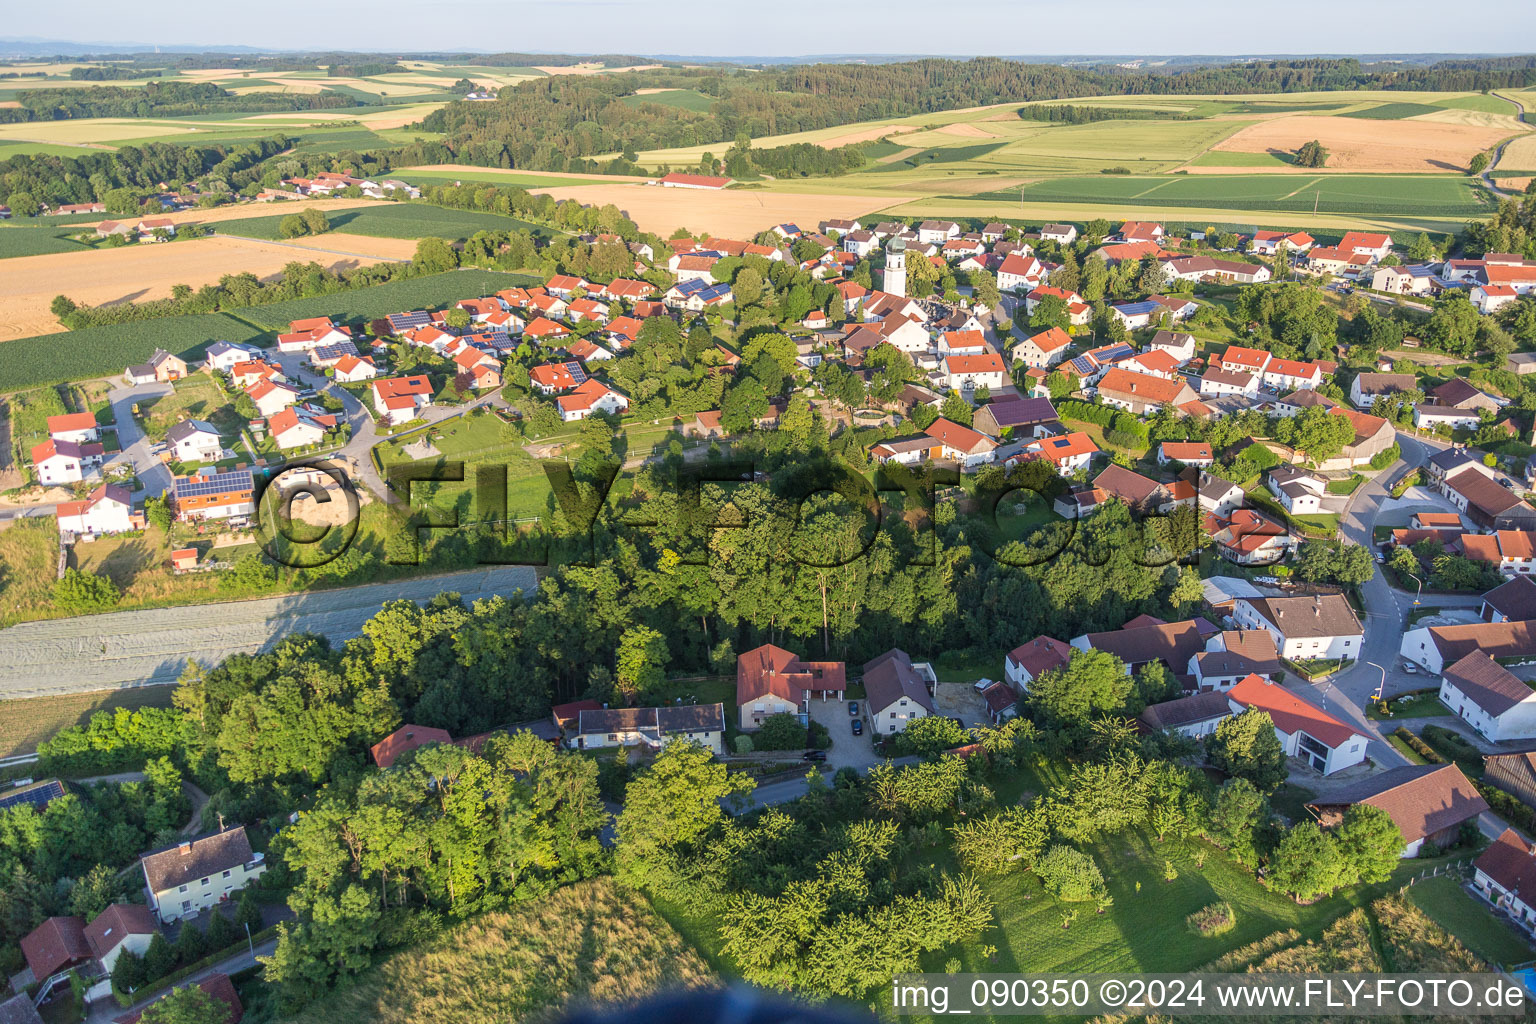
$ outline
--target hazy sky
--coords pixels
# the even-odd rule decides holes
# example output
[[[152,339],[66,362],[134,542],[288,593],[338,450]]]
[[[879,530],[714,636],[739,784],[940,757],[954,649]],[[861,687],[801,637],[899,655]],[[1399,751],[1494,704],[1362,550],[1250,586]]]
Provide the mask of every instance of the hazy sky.
[[[691,55],[794,55],[839,53],[1062,54],[1166,53],[1175,54],[1485,52],[1536,51],[1536,23],[1528,0],[1487,0],[1461,13],[1438,0],[1350,3],[1333,0],[1289,0],[1283,4],[1201,0],[1079,0],[1075,3],[1006,0],[952,4],[923,0],[727,0],[685,4],[656,0],[375,0],[362,4],[307,4],[292,9],[293,17],[269,16],[241,4],[200,5],[163,18],[141,5],[112,0],[79,0],[66,4],[12,3],[0,35],[72,40],[394,51],[461,49],[569,53],[661,53]]]

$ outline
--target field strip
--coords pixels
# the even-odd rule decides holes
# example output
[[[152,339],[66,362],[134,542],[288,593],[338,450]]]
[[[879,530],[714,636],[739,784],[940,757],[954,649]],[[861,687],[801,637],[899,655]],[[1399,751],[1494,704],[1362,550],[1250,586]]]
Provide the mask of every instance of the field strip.
[[[1129,198],[1136,199],[1140,198],[1167,186],[1172,184],[1178,180],[1177,178],[1169,178],[1169,179],[1158,183],[1143,191],[1135,194]]]
[[[910,147],[877,159],[876,163],[883,164],[889,164],[899,162],[910,158],[922,152],[924,149],[917,147]]]
[[[1281,201],[1295,197],[1299,193],[1307,189],[1321,184],[1324,179],[1321,177],[1313,177],[1311,180],[1299,186],[1293,191],[1282,196],[1278,197],[1277,201]]]
[[[117,612],[19,624],[0,631],[0,648],[8,653],[0,667],[0,714],[6,699],[174,682],[191,658],[209,666],[237,653],[255,653],[292,632],[316,632],[336,644],[360,634],[362,625],[390,599],[424,601],[444,591],[458,591],[467,603],[481,598],[510,594],[520,588],[531,594],[536,584],[536,571],[527,565],[469,570],[455,573],[271,598],[198,605],[196,609],[166,608]]]

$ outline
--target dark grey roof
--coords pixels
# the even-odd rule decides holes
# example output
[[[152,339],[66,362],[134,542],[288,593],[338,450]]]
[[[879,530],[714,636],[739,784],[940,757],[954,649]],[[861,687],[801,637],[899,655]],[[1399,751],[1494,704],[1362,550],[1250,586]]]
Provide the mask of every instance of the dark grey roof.
[[[1048,422],[1058,419],[1058,415],[1049,398],[1040,397],[990,402],[986,407],[992,417],[999,427],[1014,427]]]
[[[1533,696],[1536,691],[1481,651],[1473,651],[1443,670],[1443,677],[1461,691],[1471,701],[1491,716],[1498,716]]]
[[[932,714],[935,710],[925,682],[915,671],[908,653],[899,649],[893,649],[863,665],[863,679],[870,712],[877,713],[906,697]]]
[[[1263,618],[1278,628],[1282,635],[1289,639],[1308,637],[1359,636],[1364,633],[1360,623],[1346,599],[1337,593],[1307,597],[1271,598],[1244,598]]]
[[[207,422],[193,419],[180,422],[172,426],[167,432],[167,439],[173,443],[179,443],[184,440],[199,432],[211,434],[216,437],[220,436],[219,430]]]
[[[1200,479],[1199,492],[1201,496],[1214,500],[1219,499],[1227,495],[1236,485],[1232,482],[1213,474],[1202,473]]]
[[[1517,576],[1507,582],[1485,593],[1482,598],[1490,607],[1510,620],[1525,620],[1536,619],[1536,582],[1525,576]]]
[[[29,995],[23,994],[14,997],[0,1004],[0,1024],[43,1024],[42,1018],[34,1006]]]
[[[724,731],[724,704],[717,704],[637,708],[586,709],[579,712],[578,734],[589,735],[625,731],[652,735],[659,739],[667,734],[682,732]]]
[[[146,880],[153,892],[162,892],[188,882],[251,862],[254,856],[245,828],[237,825],[218,833],[175,844],[143,855],[140,860]]]
[[[1227,717],[1232,711],[1225,693],[1214,691],[1206,691],[1170,701],[1148,706],[1141,714],[1141,720],[1155,730],[1169,729],[1184,725]]]

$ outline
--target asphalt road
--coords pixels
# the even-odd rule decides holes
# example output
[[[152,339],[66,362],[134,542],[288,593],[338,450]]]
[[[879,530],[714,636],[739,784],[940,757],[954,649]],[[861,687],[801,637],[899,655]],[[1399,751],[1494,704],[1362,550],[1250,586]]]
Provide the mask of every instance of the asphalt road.
[[[1510,140],[1506,140],[1497,146],[1489,163],[1480,176],[1481,180],[1485,187],[1495,194],[1502,196],[1513,196],[1519,193],[1501,189],[1492,177],[1492,172],[1496,169],[1504,154],[1506,148]],[[1525,123],[1529,123],[1522,103],[1510,96],[1501,94],[1494,94],[1518,107],[1517,119]]]
[[[315,632],[337,643],[358,635],[363,624],[387,601],[397,599],[424,601],[444,591],[459,591],[467,602],[520,589],[531,595],[536,585],[535,569],[525,566],[479,568],[441,575],[277,597],[172,608],[136,610],[24,623],[0,631],[0,699],[22,698],[175,682],[190,658],[211,665],[233,654],[259,652],[292,632]]]

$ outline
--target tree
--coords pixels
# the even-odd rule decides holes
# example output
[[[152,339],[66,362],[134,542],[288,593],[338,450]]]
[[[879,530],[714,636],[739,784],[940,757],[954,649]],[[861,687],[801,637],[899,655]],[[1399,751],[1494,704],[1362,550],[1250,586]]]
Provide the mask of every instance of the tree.
[[[964,745],[970,741],[969,733],[951,718],[939,715],[928,715],[908,723],[904,730],[898,734],[898,742],[901,748],[926,757],[937,757],[947,750]]]
[[[435,273],[455,269],[459,264],[459,255],[445,239],[429,236],[419,240],[412,262],[428,273]]]
[[[241,893],[236,909],[235,924],[243,930],[248,929],[253,933],[261,929],[263,921],[260,905],[256,900],[253,892],[249,889],[245,889]]]
[[[732,286],[733,301],[739,307],[753,304],[761,300],[763,296],[764,285],[762,276],[757,270],[749,266],[741,269],[737,274]]]
[[[226,1024],[230,1017],[230,1006],[209,994],[197,985],[193,984],[174,990],[147,1008],[140,1018],[141,1024]]]
[[[22,217],[35,217],[41,209],[41,205],[31,192],[17,191],[10,194],[6,202],[15,216]]]
[[[97,864],[78,880],[70,891],[68,906],[70,914],[91,920],[101,913],[117,896],[119,892],[115,871],[103,864]]]
[[[1291,894],[1298,900],[1309,901],[1332,892],[1343,882],[1345,868],[1338,846],[1332,837],[1323,832],[1315,822],[1308,820],[1299,823],[1286,833],[1270,856],[1266,881],[1274,888]]]
[[[1035,861],[1034,870],[1047,892],[1064,902],[1080,902],[1096,900],[1106,894],[1106,888],[1101,871],[1090,856],[1070,846],[1059,844],[1050,847]]]
[[[1471,158],[1469,165],[1469,173],[1475,176],[1481,175],[1488,166],[1491,159],[1487,151],[1480,151]]]
[[[801,723],[797,715],[786,713],[771,715],[764,719],[760,728],[752,737],[754,750],[787,750],[802,749],[807,742],[807,727]]]
[[[1099,714],[1116,712],[1123,708],[1131,691],[1133,681],[1121,660],[1109,652],[1093,650],[1074,650],[1067,665],[1041,674],[1031,685],[1028,696],[1031,707],[1038,708],[1045,718],[1085,725],[1089,719]]]
[[[1317,139],[1303,144],[1295,153],[1295,164],[1300,167],[1317,169],[1324,166],[1329,154]]]
[[[754,788],[754,783],[744,776],[730,774],[711,752],[696,744],[674,742],[665,746],[648,768],[633,778],[626,786],[624,808],[616,822],[616,869],[619,876],[637,885],[660,880],[675,857],[694,853],[723,823],[726,813],[721,801],[729,797],[744,796]]]
[[[1066,300],[1056,295],[1046,295],[1038,301],[1029,316],[1029,326],[1043,330],[1055,327],[1065,331],[1071,326],[1070,313]]]
[[[647,626],[639,625],[626,630],[621,636],[616,656],[615,682],[619,692],[628,702],[656,693],[665,684],[665,667],[669,659],[666,641],[660,632]]]
[[[121,594],[116,586],[109,578],[70,567],[65,570],[65,575],[53,585],[54,604],[57,608],[70,614],[86,614],[112,607],[119,601]]]
[[[143,960],[143,977],[146,982],[156,981],[176,968],[176,953],[162,933],[156,932],[146,949]]]
[[[139,955],[130,949],[121,949],[112,969],[111,978],[114,990],[126,994],[137,988],[146,980],[143,961]]]
[[[283,217],[279,223],[278,231],[280,238],[289,239],[299,237],[307,234],[309,230],[303,218],[295,214],[291,214]]]
[[[1241,714],[1224,719],[1207,741],[1208,757],[1213,766],[1229,775],[1248,780],[1261,793],[1270,793],[1287,778],[1285,755],[1268,712],[1257,708],[1251,708]]]
[[[309,234],[321,234],[330,230],[330,224],[325,213],[317,208],[312,207],[304,209],[300,215]]]
[[[1345,865],[1347,878],[1352,881],[1375,883],[1386,881],[1399,862],[1405,845],[1400,829],[1385,810],[1368,804],[1358,803],[1349,807],[1335,832],[1335,840]]]
[[[1255,853],[1254,840],[1255,831],[1265,816],[1265,798],[1246,778],[1234,777],[1227,780],[1218,792],[1211,815],[1212,837],[1240,862],[1251,863]]]

